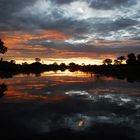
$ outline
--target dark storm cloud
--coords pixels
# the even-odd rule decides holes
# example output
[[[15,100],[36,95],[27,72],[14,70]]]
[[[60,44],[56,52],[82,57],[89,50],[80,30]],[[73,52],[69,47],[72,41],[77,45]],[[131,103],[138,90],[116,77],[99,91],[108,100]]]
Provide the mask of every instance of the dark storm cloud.
[[[85,33],[89,30],[88,29],[90,26],[86,21],[82,20],[81,21],[75,20],[71,18],[66,18],[64,19],[60,19],[55,22],[48,22],[48,23],[47,25],[44,21],[44,23],[40,23],[40,28],[48,30],[46,29],[54,29],[65,33],[73,35],[72,34],[82,33],[80,34]]]
[[[97,9],[103,9],[108,10],[109,9],[118,8],[123,6],[124,7],[128,7],[136,4],[136,0],[91,0],[91,2],[90,6]]]
[[[80,1],[81,3],[81,1],[89,3],[91,7],[98,9],[107,9],[105,10],[110,9],[117,7],[122,7],[120,6],[128,7],[136,4],[136,0],[52,0],[52,2],[54,2],[58,4],[68,4],[72,2]]]
[[[91,26],[89,30],[99,33],[105,33],[107,34],[111,31],[115,31],[128,28],[129,27],[139,24],[140,23],[136,20],[131,19],[127,18],[121,18],[114,21],[110,20],[109,20],[105,22],[99,22],[95,23],[92,25]]]
[[[86,34],[94,32],[94,33],[103,32],[104,34],[105,30],[107,32],[114,30],[118,30],[121,29],[138,24],[138,22],[137,21],[130,18],[121,18],[114,21],[110,21],[110,19],[98,18],[94,18],[79,20],[74,17],[66,17],[64,16],[65,12],[58,8],[57,9],[52,11],[49,16],[44,16],[43,14],[45,13],[38,13],[34,14],[28,13],[29,12],[25,13],[20,12],[20,11],[28,6],[32,6],[37,0],[28,0],[23,1],[17,0],[1,0],[0,5],[0,12],[2,16],[0,18],[0,22],[1,20],[0,26],[1,30],[4,29],[27,31],[31,32],[34,28],[36,29],[38,28],[47,30],[50,29],[58,30],[69,34],[81,33],[82,34],[86,33]],[[113,6],[122,5],[127,5],[131,3],[132,6],[132,1],[130,0],[91,0],[91,5],[93,4],[96,8],[100,8],[101,7],[98,7],[103,5],[105,8],[107,4],[109,4]],[[74,0],[54,0],[51,2],[55,2],[61,4],[72,2]],[[50,0],[46,0],[47,2]],[[86,1],[89,2],[89,0]],[[55,3],[54,6],[56,6]]]
[[[17,0],[0,0],[0,15],[1,13],[0,20],[0,30],[9,30],[9,29],[13,30],[14,26],[16,31],[16,26],[18,29],[19,23],[17,21],[16,16],[15,18],[12,14],[16,12],[21,10],[23,8],[27,6],[31,5],[35,2],[37,1],[35,0],[23,0],[25,1]]]
[[[0,14],[1,12],[0,20],[5,19],[5,20],[9,20],[9,18],[11,18],[12,13],[19,11],[23,8],[29,5],[31,5],[35,2],[37,1],[35,0],[23,0],[25,1],[17,0],[0,0]]]
[[[58,4],[66,4],[77,0],[52,0],[52,2],[54,2]]]
[[[90,37],[94,36],[93,40],[94,39],[100,41],[105,40],[107,37],[111,40],[109,41],[120,40],[124,38],[121,38],[122,34],[118,32],[122,30],[124,34],[126,33],[129,39],[139,40],[139,31],[138,31],[140,23],[139,18],[139,11],[138,7],[132,7],[137,5],[138,0],[23,0],[25,1],[17,0],[0,0],[0,14],[1,12],[0,21],[0,31],[19,31],[25,34],[34,34],[41,30],[44,31],[53,30],[59,33],[64,33],[64,35],[69,36],[73,39],[71,43],[66,42],[64,39],[59,40],[51,39],[47,43],[48,38],[43,38],[43,39],[39,37],[35,39],[27,39],[22,45],[38,45],[38,44],[47,49],[50,48],[61,50],[66,50],[72,52],[84,52],[107,53],[111,53],[125,51],[126,48],[129,52],[135,49],[135,51],[140,51],[140,50],[137,44],[132,45],[127,47],[116,47],[116,46],[108,48],[95,46],[95,44],[91,45],[85,44],[89,42],[88,41],[84,43],[81,41],[87,39]],[[26,49],[23,49],[22,52],[26,52]],[[74,43],[78,40],[78,41],[82,43]]]
[[[62,19],[56,22],[56,23],[54,22],[46,25],[46,24],[40,26],[40,27],[45,29],[49,29],[49,28],[58,30],[62,31],[66,33],[76,34],[92,34],[99,33],[106,34],[106,36],[112,31],[124,30],[128,28],[128,27],[132,27],[139,24],[139,21],[129,18],[120,18],[116,20],[106,20],[104,23],[104,18],[98,18],[97,22],[96,19],[93,18],[92,20],[93,22],[86,20],[80,20],[80,21],[69,19]]]
[[[115,31],[128,28],[128,27],[132,27],[139,24],[139,21],[129,18],[120,18],[115,20],[111,20],[109,19],[105,20],[104,18],[97,18],[99,19],[94,18],[89,20],[78,20],[70,18],[62,18],[60,15],[58,20],[57,18],[55,21],[48,18],[48,20],[40,20],[40,18],[32,17],[28,20],[29,17],[22,17],[17,18],[19,25],[16,26],[15,26],[16,24],[12,25],[16,28],[18,28],[18,26],[20,26],[19,28],[25,30],[27,30],[30,32],[33,28],[34,26],[35,28],[38,27],[39,29],[48,30],[56,30],[64,33],[69,35],[73,35],[75,36],[81,34],[91,34],[100,33],[105,34],[106,32],[106,36],[108,35],[110,31]],[[57,16],[55,14],[51,16],[53,17]]]

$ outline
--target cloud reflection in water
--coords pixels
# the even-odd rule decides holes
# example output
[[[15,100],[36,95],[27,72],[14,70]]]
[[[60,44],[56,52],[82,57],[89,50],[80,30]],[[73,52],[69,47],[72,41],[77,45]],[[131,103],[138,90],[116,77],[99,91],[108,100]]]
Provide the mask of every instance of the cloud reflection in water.
[[[13,119],[13,123],[20,124],[20,127],[25,127],[29,129],[34,133],[39,135],[43,135],[58,130],[65,129],[69,129],[74,131],[78,133],[82,131],[83,133],[90,132],[92,129],[93,132],[102,131],[102,128],[107,134],[110,129],[111,128],[105,129],[106,125],[110,127],[118,126],[122,128],[127,127],[139,132],[140,128],[140,120],[139,122],[140,113],[139,109],[140,103],[139,95],[140,91],[139,83],[127,83],[127,81],[110,78],[92,76],[87,74],[85,76],[81,75],[77,76],[72,76],[64,74],[62,75],[53,73],[51,77],[50,72],[48,77],[46,72],[45,76],[40,77],[28,76],[30,77],[22,76],[16,76],[10,79],[2,79],[2,81],[8,85],[8,91],[6,91],[6,95],[1,99],[0,106],[1,106],[0,110],[1,118],[6,116],[6,119],[10,121],[7,116],[11,116]],[[2,123],[6,125],[6,121]],[[137,132],[135,135],[137,136]]]

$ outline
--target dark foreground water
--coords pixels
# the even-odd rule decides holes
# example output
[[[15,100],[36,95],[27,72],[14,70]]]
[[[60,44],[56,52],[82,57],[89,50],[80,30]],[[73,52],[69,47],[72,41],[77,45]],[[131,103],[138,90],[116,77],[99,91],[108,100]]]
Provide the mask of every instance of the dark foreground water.
[[[98,140],[102,139],[115,140],[123,139],[132,140],[140,140],[140,82],[129,83],[125,80],[121,80],[110,77],[105,77],[97,76],[93,74],[85,74],[81,72],[76,72],[72,73],[68,71],[62,72],[58,71],[57,73],[53,72],[46,72],[39,75],[17,75],[12,78],[6,79],[1,79],[1,83],[5,83],[8,87],[8,89],[5,93],[5,95],[0,98],[0,137],[4,139],[8,138],[13,139],[56,139],[63,139],[61,138],[70,139],[78,138],[83,139],[91,139]]]

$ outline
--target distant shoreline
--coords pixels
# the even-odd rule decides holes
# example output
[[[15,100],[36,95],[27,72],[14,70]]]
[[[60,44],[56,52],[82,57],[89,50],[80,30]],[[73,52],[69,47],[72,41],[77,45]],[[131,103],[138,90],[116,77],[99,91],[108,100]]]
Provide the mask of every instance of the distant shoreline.
[[[52,64],[48,65],[37,62],[30,64],[26,64],[22,65],[9,62],[5,61],[1,61],[0,64],[0,77],[2,78],[6,77],[7,78],[13,77],[12,76],[20,73],[27,74],[33,73],[34,74],[38,74],[47,71],[58,71],[58,70],[62,71],[69,70],[70,72],[79,71],[93,73],[102,75],[107,76],[111,76],[116,77],[120,79],[128,79],[128,81],[132,82],[136,80],[140,80],[140,65],[130,65],[126,64],[116,65],[81,65],[83,66],[76,64],[72,63],[68,65],[63,64],[57,65],[59,64]]]

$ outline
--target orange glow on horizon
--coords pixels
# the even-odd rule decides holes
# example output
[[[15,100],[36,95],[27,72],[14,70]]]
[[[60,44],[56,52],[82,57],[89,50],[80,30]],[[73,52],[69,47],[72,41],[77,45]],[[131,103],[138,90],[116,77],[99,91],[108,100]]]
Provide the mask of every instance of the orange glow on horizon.
[[[58,64],[65,63],[67,65],[72,62],[73,62],[80,65],[86,65],[91,64],[95,65],[94,64],[98,65],[102,64],[102,59],[95,59],[89,58],[82,57],[78,58],[46,58],[48,59],[43,58],[41,59],[41,63],[44,64],[53,64],[55,62]],[[34,61],[35,63],[35,60],[30,58],[26,59],[22,59],[24,60],[17,59],[16,62],[17,64],[21,64],[25,62],[27,62],[29,64],[33,63]]]

